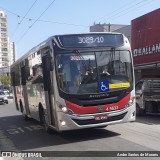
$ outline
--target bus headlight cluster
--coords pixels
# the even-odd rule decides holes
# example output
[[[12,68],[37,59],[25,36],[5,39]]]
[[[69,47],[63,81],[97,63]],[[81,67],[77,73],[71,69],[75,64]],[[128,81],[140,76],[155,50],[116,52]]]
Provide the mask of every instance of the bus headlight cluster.
[[[61,108],[62,112],[66,113],[68,111],[67,107],[63,107]]]
[[[68,111],[67,107],[62,105],[61,103],[57,102],[58,107],[60,108],[63,113],[67,113]]]
[[[57,104],[59,108],[60,108],[63,113],[67,113],[71,115],[75,113],[74,112],[66,107],[67,106],[64,106],[58,102]]]
[[[129,101],[125,106],[125,108],[127,108],[133,105],[135,98],[136,97],[131,97]]]

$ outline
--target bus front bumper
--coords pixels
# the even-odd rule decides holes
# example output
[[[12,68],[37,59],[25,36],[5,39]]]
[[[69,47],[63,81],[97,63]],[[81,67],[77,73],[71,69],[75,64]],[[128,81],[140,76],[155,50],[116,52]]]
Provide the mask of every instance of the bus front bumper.
[[[58,119],[59,131],[70,130],[88,128],[97,127],[110,125],[119,123],[123,123],[131,121],[135,121],[135,107],[131,106],[131,107],[123,109],[117,111],[107,112],[92,114],[88,114],[80,115],[74,114],[72,115],[66,114],[62,112],[58,112]]]

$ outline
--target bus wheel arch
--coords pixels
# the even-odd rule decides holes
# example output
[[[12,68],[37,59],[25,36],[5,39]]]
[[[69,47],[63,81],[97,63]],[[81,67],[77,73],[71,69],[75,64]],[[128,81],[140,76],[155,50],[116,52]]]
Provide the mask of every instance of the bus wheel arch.
[[[48,125],[46,121],[46,118],[44,109],[42,104],[40,102],[39,105],[39,115],[40,123],[43,124],[44,127],[47,133],[51,134],[52,132],[52,130]]]

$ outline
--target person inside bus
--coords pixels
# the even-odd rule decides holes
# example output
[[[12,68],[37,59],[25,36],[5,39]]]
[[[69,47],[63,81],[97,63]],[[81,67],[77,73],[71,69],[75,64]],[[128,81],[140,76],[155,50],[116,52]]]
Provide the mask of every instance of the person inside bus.
[[[68,92],[71,92],[69,91],[72,87],[73,89],[74,83],[74,77],[76,74],[75,72],[76,66],[70,58],[70,56],[68,55],[64,55],[60,57],[59,60],[59,66],[58,71],[59,75],[62,75],[61,81],[62,79],[63,83],[64,84],[61,84],[62,89]]]

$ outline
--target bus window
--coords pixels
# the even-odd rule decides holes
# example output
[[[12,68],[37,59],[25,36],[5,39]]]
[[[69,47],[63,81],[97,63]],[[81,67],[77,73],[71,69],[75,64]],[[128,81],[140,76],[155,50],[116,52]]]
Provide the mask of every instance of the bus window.
[[[26,73],[25,66],[21,68],[21,83],[22,85],[26,85]]]
[[[33,81],[32,82],[33,84],[38,83],[43,83],[43,75],[42,71],[43,72],[41,63],[40,65],[36,65],[32,67],[33,69]]]
[[[10,85],[15,86],[15,72],[12,72],[11,75],[11,82],[12,84]]]

